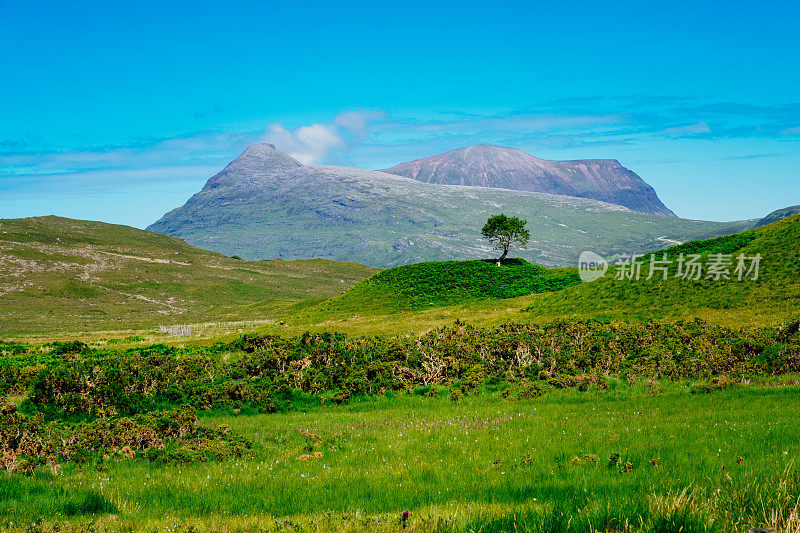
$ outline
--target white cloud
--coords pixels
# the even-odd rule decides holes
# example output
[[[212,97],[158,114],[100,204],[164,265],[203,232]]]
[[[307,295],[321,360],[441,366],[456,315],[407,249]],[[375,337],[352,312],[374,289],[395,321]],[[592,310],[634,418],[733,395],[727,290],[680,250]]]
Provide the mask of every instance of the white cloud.
[[[290,130],[277,123],[269,124],[261,140],[273,144],[278,148],[304,164],[312,164],[322,162],[335,149],[345,149],[350,142],[363,140],[367,135],[367,126],[370,121],[385,116],[383,112],[373,111],[351,111],[338,114],[331,123],[317,123]]]
[[[312,164],[321,161],[333,148],[342,147],[345,143],[334,126],[322,124],[314,124],[298,128],[291,132],[278,123],[269,125],[262,141],[271,143],[303,164]]]

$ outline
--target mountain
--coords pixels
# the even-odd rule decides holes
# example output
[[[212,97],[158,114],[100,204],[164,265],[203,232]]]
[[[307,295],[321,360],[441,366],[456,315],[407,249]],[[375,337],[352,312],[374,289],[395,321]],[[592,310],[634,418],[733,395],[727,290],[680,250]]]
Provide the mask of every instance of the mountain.
[[[615,159],[600,159],[556,161],[540,159],[518,149],[488,145],[475,145],[454,150],[438,155],[400,164],[382,171],[429,183],[488,187],[539,192],[594,199],[627,207],[635,211],[674,217],[674,213],[663,204],[652,187],[643,181],[638,175],[624,167]]]
[[[255,262],[234,259],[193,247],[179,239],[124,226],[49,216],[23,219],[0,219],[0,334],[34,333],[38,334],[123,329],[202,321],[269,317],[298,302],[334,296],[377,271],[361,265],[317,260],[287,262],[278,260]]]
[[[351,168],[324,166],[304,166],[271,145],[259,144],[252,146],[211,179],[200,192],[150,226],[149,230],[182,238],[194,246],[251,259],[294,259],[319,258],[356,262],[381,268],[425,261],[496,257],[496,252],[481,238],[480,229],[489,216],[501,212],[527,219],[532,236],[526,250],[514,252],[516,256],[544,265],[574,265],[580,252],[588,248],[606,254],[636,253],[661,248],[671,243],[731,233],[752,225],[753,221],[724,223],[697,221],[639,213],[620,206],[594,200],[559,195],[492,188],[431,184],[387,173]]]
[[[800,213],[800,205],[796,205],[776,210],[759,220],[754,226],[755,228],[767,225]]]

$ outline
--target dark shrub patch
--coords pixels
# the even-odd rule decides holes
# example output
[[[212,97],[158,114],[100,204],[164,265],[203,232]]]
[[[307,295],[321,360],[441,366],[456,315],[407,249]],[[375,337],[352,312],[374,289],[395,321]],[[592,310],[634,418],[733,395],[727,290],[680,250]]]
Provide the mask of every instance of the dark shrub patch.
[[[546,325],[509,323],[495,328],[475,328],[460,322],[416,336],[352,338],[336,333],[307,333],[295,338],[246,335],[231,343],[202,348],[179,349],[161,344],[125,350],[93,350],[83,345],[57,345],[62,355],[28,353],[0,358],[0,387],[7,391],[29,384],[25,411],[40,412],[51,418],[89,419],[128,416],[187,405],[200,409],[249,409],[268,413],[292,408],[293,390],[314,397],[342,403],[355,396],[407,391],[457,388],[462,395],[478,390],[527,389],[534,380],[549,388],[604,389],[608,384],[607,377],[646,379],[691,379],[703,384],[720,375],[733,382],[747,375],[800,372],[800,347],[794,327],[741,330],[719,327],[701,321],[639,324],[564,321]]]

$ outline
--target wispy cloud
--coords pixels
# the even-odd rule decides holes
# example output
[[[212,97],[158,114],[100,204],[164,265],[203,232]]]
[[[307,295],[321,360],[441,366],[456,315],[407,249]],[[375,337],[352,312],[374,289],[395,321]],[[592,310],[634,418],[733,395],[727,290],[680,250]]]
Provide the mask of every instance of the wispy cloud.
[[[206,179],[255,141],[271,142],[305,164],[321,163],[383,168],[408,160],[472,144],[484,143],[515,146],[545,157],[615,157],[624,149],[632,161],[674,162],[674,155],[665,157],[639,148],[657,142],[702,142],[754,138],[785,143],[782,149],[771,151],[768,143],[756,154],[732,154],[724,160],[776,157],[787,154],[786,143],[800,142],[800,103],[762,106],[729,102],[699,101],[695,99],[633,96],[625,98],[575,98],[544,103],[540,109],[522,109],[493,113],[483,113],[443,110],[421,114],[393,114],[379,110],[348,110],[328,121],[305,124],[272,123],[259,131],[203,131],[171,138],[137,140],[123,146],[90,147],[70,150],[30,150],[26,139],[0,141],[0,189],[7,191],[74,186],[103,189],[162,180]]]
[[[736,155],[718,158],[718,160],[725,161],[744,160],[755,159],[759,159],[779,157],[784,157],[790,154],[784,153],[761,153],[759,154],[748,154]]]
[[[661,131],[665,135],[673,137],[685,137],[709,133],[711,130],[710,126],[705,122],[699,122],[697,123],[679,126],[672,126]]]
[[[57,176],[81,174],[101,170],[142,170],[164,167],[193,166],[225,163],[231,154],[241,150],[259,138],[257,132],[200,132],[200,133],[165,139],[136,141],[127,146],[94,147],[83,150],[66,150],[44,151],[6,150],[0,151],[0,177],[16,177],[36,175],[48,175]]]
[[[304,164],[322,163],[331,151],[344,149],[354,142],[361,142],[366,138],[368,125],[371,121],[384,118],[385,113],[374,111],[350,111],[339,114],[331,123],[316,123],[291,130],[278,123],[269,124],[261,140],[273,144],[278,148]]]
[[[335,125],[348,131],[358,139],[364,139],[367,135],[367,127],[371,122],[386,119],[388,115],[385,111],[371,110],[365,110],[361,111],[349,111],[341,113],[335,117],[334,122]]]

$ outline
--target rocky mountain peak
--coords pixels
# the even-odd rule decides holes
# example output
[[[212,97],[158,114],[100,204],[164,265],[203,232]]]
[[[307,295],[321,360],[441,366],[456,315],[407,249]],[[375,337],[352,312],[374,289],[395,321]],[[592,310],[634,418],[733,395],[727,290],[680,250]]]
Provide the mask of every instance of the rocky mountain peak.
[[[274,144],[264,143],[258,143],[250,146],[239,156],[230,163],[226,167],[207,182],[206,188],[215,188],[226,185],[236,185],[243,179],[250,179],[254,176],[263,175],[272,175],[302,167],[302,164],[287,154],[277,149]]]
[[[636,174],[623,166],[616,159],[596,159],[556,161],[542,159],[515,148],[487,145],[474,145],[453,150],[437,155],[400,164],[382,171],[429,183],[499,188],[523,191],[540,192],[600,200],[627,207],[635,211],[670,216],[675,216],[660,200],[653,189]]]

